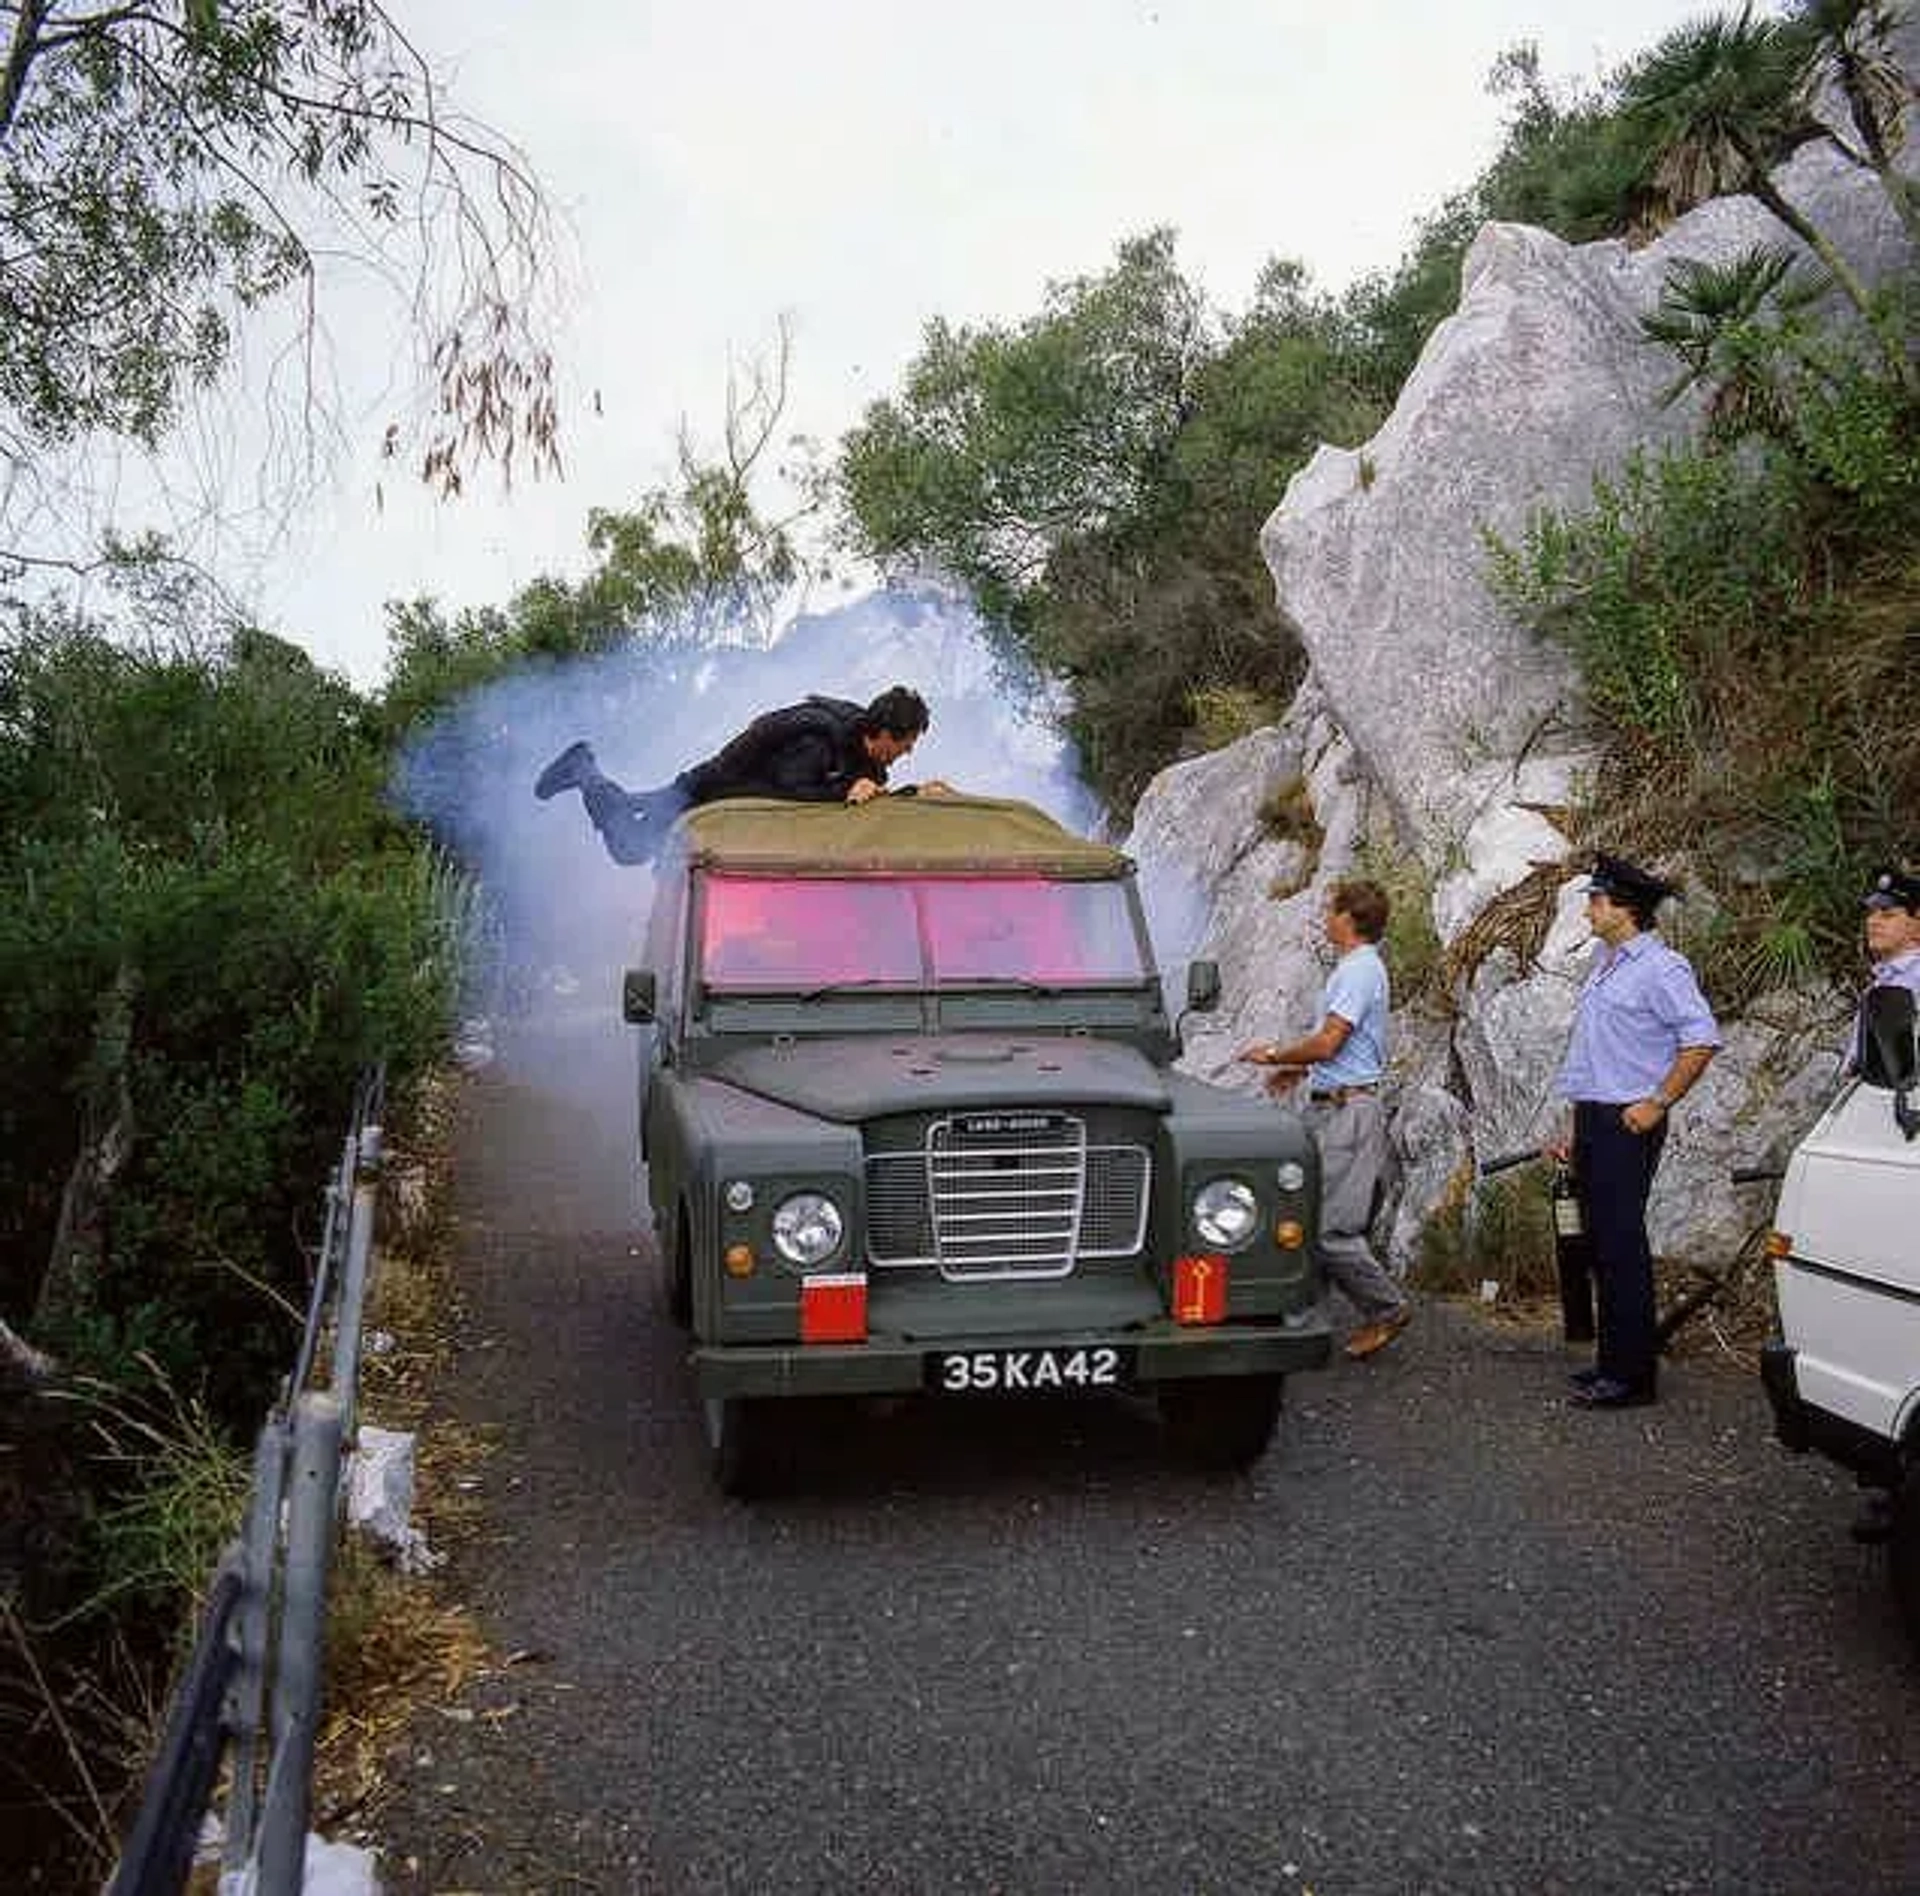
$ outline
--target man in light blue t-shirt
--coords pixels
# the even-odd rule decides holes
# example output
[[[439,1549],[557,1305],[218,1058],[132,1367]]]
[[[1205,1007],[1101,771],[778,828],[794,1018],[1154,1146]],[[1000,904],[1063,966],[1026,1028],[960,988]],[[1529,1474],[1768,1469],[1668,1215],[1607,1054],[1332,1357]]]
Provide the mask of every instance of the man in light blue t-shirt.
[[[1368,1238],[1375,1196],[1389,1153],[1379,1088],[1385,1072],[1390,1001],[1389,977],[1377,945],[1384,934],[1389,912],[1388,897],[1373,881],[1349,880],[1336,883],[1329,895],[1324,932],[1340,957],[1325,987],[1320,1027],[1290,1044],[1255,1043],[1238,1057],[1274,1069],[1267,1088],[1282,1095],[1307,1077],[1305,1114],[1320,1150],[1322,1177],[1321,1229],[1317,1248],[1329,1277],[1357,1308],[1363,1320],[1345,1345],[1349,1358],[1368,1358],[1393,1340],[1409,1321],[1411,1310],[1399,1282],[1375,1259]]]

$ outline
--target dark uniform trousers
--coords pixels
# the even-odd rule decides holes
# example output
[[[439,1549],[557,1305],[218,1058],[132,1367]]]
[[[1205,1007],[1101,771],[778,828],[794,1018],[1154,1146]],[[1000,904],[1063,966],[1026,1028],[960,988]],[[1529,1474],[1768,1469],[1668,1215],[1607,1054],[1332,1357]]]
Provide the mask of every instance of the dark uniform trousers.
[[[1652,1262],[1645,1221],[1647,1203],[1665,1141],[1665,1118],[1648,1134],[1636,1134],[1621,1122],[1621,1104],[1579,1101],[1574,1114],[1574,1163],[1591,1243],[1598,1304],[1598,1350],[1595,1365],[1602,1375],[1651,1391],[1657,1376],[1657,1322]]]

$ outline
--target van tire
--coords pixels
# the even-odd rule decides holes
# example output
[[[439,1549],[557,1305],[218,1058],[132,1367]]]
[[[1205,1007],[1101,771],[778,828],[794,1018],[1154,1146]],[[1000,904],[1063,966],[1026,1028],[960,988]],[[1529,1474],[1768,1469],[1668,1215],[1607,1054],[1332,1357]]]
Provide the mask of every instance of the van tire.
[[[1891,1495],[1891,1515],[1888,1548],[1890,1577],[1897,1604],[1916,1650],[1920,1650],[1920,1463],[1909,1464]]]
[[[1174,1454],[1188,1465],[1211,1471],[1243,1471],[1259,1459],[1270,1443],[1281,1408],[1285,1377],[1276,1374],[1170,1380],[1157,1385],[1157,1398],[1167,1439]]]
[[[790,1480],[792,1464],[792,1405],[765,1399],[717,1397],[704,1399],[703,1411],[712,1477],[722,1493],[734,1498],[749,1499],[778,1493]]]
[[[670,1244],[663,1248],[662,1264],[663,1276],[662,1290],[666,1309],[673,1322],[683,1329],[691,1328],[692,1319],[691,1247],[684,1215],[676,1219]]]

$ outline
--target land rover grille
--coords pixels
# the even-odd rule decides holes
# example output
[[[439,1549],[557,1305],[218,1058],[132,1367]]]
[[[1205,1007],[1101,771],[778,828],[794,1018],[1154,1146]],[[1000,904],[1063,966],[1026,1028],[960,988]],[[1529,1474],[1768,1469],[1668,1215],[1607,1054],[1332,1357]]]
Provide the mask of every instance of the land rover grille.
[[[969,1113],[932,1119],[908,1149],[869,1152],[866,1162],[869,1256],[874,1266],[934,1266],[947,1278],[970,1280],[1064,1276],[1081,1260],[1136,1255],[1145,1241],[1150,1175],[1149,1153],[1138,1143],[1090,1143],[1085,1119],[1069,1113]]]

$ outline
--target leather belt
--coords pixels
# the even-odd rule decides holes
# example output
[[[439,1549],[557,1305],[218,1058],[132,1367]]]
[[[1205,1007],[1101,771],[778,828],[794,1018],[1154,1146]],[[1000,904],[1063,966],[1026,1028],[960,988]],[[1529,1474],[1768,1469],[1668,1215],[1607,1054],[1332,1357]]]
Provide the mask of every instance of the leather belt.
[[[1329,1089],[1311,1090],[1308,1095],[1309,1103],[1343,1105],[1351,1098],[1373,1094],[1377,1089],[1377,1083],[1342,1085]]]

